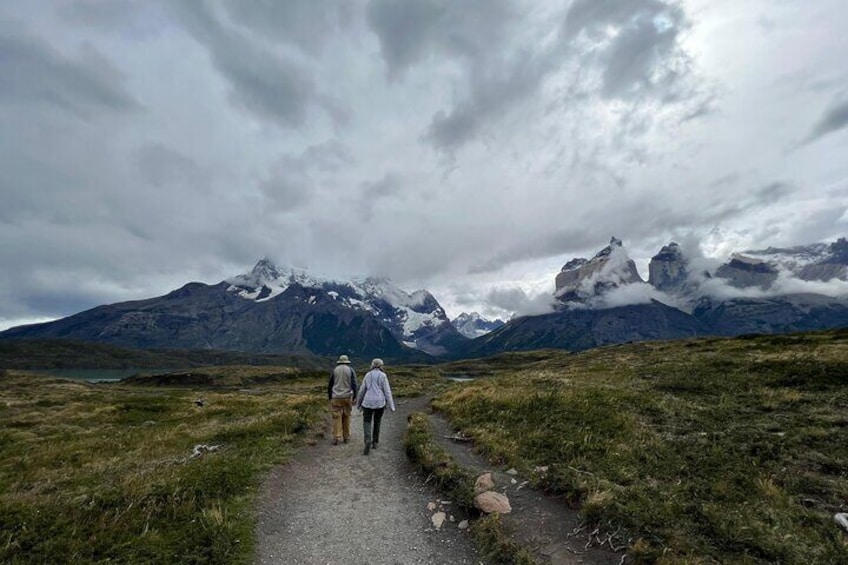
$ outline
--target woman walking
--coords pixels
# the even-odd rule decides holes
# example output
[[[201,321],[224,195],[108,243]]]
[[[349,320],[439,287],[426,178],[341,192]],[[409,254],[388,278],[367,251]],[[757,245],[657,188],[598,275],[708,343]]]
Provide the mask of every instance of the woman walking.
[[[364,377],[358,395],[356,405],[363,410],[364,438],[365,443],[364,454],[368,455],[371,449],[378,448],[381,421],[386,405],[394,412],[395,406],[390,386],[386,373],[381,370],[384,364],[381,359],[377,358],[371,362],[371,369]],[[372,431],[372,420],[373,422],[373,434]]]

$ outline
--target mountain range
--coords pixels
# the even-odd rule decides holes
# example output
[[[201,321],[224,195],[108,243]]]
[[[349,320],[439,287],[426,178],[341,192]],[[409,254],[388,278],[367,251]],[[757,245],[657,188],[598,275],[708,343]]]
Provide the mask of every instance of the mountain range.
[[[648,281],[643,280],[620,240],[615,238],[591,258],[569,260],[555,276],[549,314],[516,317],[507,322],[487,320],[477,313],[461,314],[451,322],[435,297],[425,289],[407,293],[385,278],[366,277],[338,280],[319,277],[304,270],[280,267],[264,258],[249,272],[212,285],[193,282],[161,297],[101,306],[53,322],[17,327],[0,333],[0,338],[72,339],[139,348],[209,349],[328,356],[344,353],[361,358],[376,356],[407,362],[423,362],[438,358],[460,358],[547,347],[575,350],[630,341],[754,333],[778,333],[848,326],[848,242],[843,238],[831,243],[740,252],[718,266],[700,257],[688,257],[677,243],[668,243],[650,260]]]
[[[732,336],[754,333],[778,333],[848,327],[848,243],[843,237],[833,243],[749,251],[733,254],[727,262],[714,267],[702,258],[687,257],[679,245],[673,242],[663,247],[650,261],[648,282],[642,279],[620,240],[613,237],[608,245],[590,259],[577,258],[567,262],[556,276],[552,313],[515,318],[500,328],[465,345],[461,356],[482,356],[504,351],[551,347],[576,350],[617,343],[659,339],[674,339],[710,335]]]

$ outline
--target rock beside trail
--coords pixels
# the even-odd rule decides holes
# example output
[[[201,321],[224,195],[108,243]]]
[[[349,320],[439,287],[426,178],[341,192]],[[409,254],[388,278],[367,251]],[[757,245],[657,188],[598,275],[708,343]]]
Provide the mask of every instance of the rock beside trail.
[[[485,473],[479,476],[478,476],[475,482],[475,487],[474,492],[479,493],[493,489],[495,485],[491,473]]]
[[[838,513],[834,515],[834,521],[840,526],[848,533],[848,513]]]
[[[487,491],[477,495],[474,499],[474,505],[484,513],[492,513],[497,512],[503,514],[511,512],[511,508],[509,500],[506,495],[492,491]]]
[[[443,512],[437,512],[431,516],[431,521],[436,530],[442,529],[441,528],[444,523],[447,515]]]

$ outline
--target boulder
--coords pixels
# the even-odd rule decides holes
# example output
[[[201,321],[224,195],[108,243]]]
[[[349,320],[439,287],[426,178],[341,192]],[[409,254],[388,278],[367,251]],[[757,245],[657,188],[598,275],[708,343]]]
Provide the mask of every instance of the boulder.
[[[834,515],[834,521],[840,526],[848,533],[848,513],[838,513]]]
[[[488,514],[497,512],[503,514],[511,512],[511,508],[509,500],[506,495],[493,491],[487,491],[477,495],[474,499],[474,505],[483,512]]]
[[[479,476],[478,476],[475,482],[475,493],[483,492],[494,488],[495,484],[492,478],[491,473],[485,473]]]

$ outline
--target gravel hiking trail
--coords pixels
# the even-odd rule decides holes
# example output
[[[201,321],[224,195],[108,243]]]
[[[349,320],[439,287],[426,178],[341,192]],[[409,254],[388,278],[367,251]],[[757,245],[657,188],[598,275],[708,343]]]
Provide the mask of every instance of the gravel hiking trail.
[[[351,425],[352,435],[350,443],[332,446],[328,420],[325,434],[316,445],[303,447],[289,463],[271,470],[259,492],[256,563],[263,565],[290,564],[408,565],[413,564],[484,564],[478,555],[468,530],[460,529],[459,524],[466,517],[451,511],[451,506],[426,484],[407,459],[402,445],[408,414],[426,408],[428,398],[399,399],[396,413],[386,412],[382,421],[380,447],[363,456],[362,414],[354,409]],[[431,519],[435,511],[431,503],[444,510],[448,519],[437,529]]]

